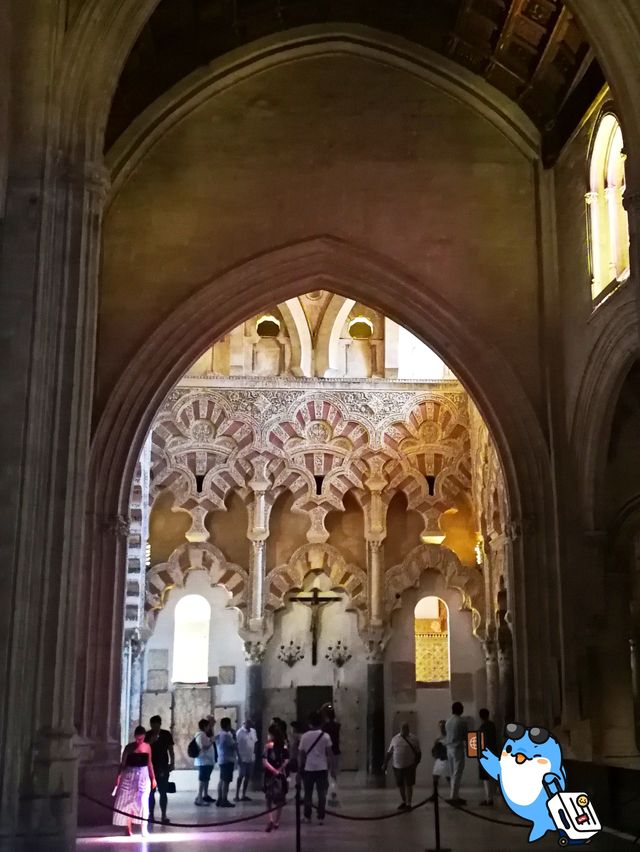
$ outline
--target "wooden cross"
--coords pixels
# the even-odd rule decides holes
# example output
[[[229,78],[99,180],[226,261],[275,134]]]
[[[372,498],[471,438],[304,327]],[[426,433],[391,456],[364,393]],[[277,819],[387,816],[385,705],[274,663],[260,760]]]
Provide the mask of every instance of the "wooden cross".
[[[317,648],[320,608],[328,603],[342,600],[341,596],[321,596],[318,588],[314,587],[309,594],[290,594],[289,600],[311,607],[311,623],[310,628],[312,636],[312,665],[317,666]]]

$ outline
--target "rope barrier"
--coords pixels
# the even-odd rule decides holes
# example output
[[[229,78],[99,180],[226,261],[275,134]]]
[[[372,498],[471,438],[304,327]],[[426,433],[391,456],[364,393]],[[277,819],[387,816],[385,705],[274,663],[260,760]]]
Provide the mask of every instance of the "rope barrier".
[[[468,815],[480,820],[508,827],[526,828],[527,824],[524,822],[518,823],[500,820],[495,819],[467,809],[461,806],[452,804],[443,799],[445,803],[449,805],[453,810],[460,811]]]
[[[171,821],[170,827],[181,828],[192,828],[197,829],[229,826],[258,819],[280,809],[280,805],[249,816],[209,823],[200,823],[194,824],[182,823]],[[148,817],[146,818],[130,814],[105,803],[81,791],[79,795],[87,800],[112,812],[117,813],[130,819],[139,822],[145,822],[156,825],[164,825],[161,821]]]
[[[349,821],[380,821],[403,816],[421,807],[430,801],[432,797],[428,797],[410,808],[393,812],[386,814],[374,816],[350,815],[330,810],[325,810],[326,815]],[[317,810],[317,804],[313,806]]]

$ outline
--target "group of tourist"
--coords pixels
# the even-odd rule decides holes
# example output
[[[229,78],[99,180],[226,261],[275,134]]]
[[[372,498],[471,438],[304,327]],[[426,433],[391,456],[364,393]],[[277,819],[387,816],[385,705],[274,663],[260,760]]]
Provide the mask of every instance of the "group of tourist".
[[[327,705],[310,715],[307,725],[292,721],[289,737],[286,722],[275,716],[271,723],[262,756],[264,775],[263,785],[269,818],[266,828],[269,832],[279,827],[281,810],[285,803],[291,774],[299,775],[304,789],[304,822],[311,822],[313,792],[317,794],[317,822],[323,824],[330,779],[333,783],[334,801],[337,805],[337,780],[340,726],[331,705]],[[134,741],[125,747],[114,791],[114,825],[124,826],[131,835],[132,822],[141,820],[143,835],[148,833],[147,818],[154,819],[156,790],[159,794],[162,824],[171,824],[167,814],[168,794],[172,786],[169,777],[175,766],[174,742],[171,733],[163,728],[160,715],[150,718],[150,730],[140,726],[134,730]],[[258,736],[251,720],[247,718],[237,731],[233,731],[231,719],[227,717],[220,719],[219,732],[214,735],[215,718],[211,716],[198,722],[198,731],[186,750],[198,772],[198,790],[194,805],[232,808],[236,805],[228,799],[236,765],[238,770],[234,802],[248,802],[247,788],[255,766]],[[209,795],[210,780],[216,762],[219,767],[219,780],[216,799]]]
[[[463,716],[464,708],[461,702],[453,702],[450,718],[439,722],[439,734],[434,743],[431,753],[434,760],[432,772],[433,780],[433,792],[429,800],[433,801],[438,794],[438,786],[441,778],[446,778],[450,786],[450,796],[446,800],[450,805],[461,806],[466,804],[466,800],[460,797],[460,787],[464,767],[469,729],[467,720]],[[404,722],[399,733],[391,740],[383,765],[384,772],[391,763],[401,798],[399,810],[411,810],[417,767],[422,758],[421,746],[417,737],[411,733],[409,724]],[[493,753],[498,754],[497,730],[488,710],[483,708],[479,712],[481,722],[478,728],[481,743]],[[479,776],[483,783],[485,798],[479,803],[484,806],[493,806],[495,783],[479,763]]]
[[[279,827],[281,811],[286,800],[290,775],[298,775],[304,791],[303,822],[312,821],[314,791],[317,797],[317,823],[323,825],[330,782],[333,782],[333,804],[337,804],[337,779],[340,750],[340,728],[332,705],[325,705],[321,710],[310,714],[307,726],[293,721],[288,734],[286,721],[274,716],[262,754],[263,785],[269,817],[266,829],[269,833]],[[171,788],[169,776],[175,765],[174,744],[170,731],[162,729],[162,718],[155,716],[150,719],[149,732],[140,726],[135,729],[133,742],[125,746],[115,789],[114,824],[124,826],[130,835],[132,818],[142,819],[143,835],[147,832],[146,817],[154,817],[156,789],[159,794],[162,824],[170,824],[167,814],[167,794]],[[234,802],[248,802],[247,788],[255,766],[258,735],[250,718],[238,730],[233,732],[231,718],[221,718],[219,732],[214,735],[215,718],[210,716],[199,721],[199,729],[187,750],[198,771],[198,791],[195,801],[196,806],[236,807],[228,798],[237,763],[238,770]],[[432,749],[434,791],[430,799],[436,799],[439,779],[446,778],[450,785],[450,796],[446,801],[455,806],[467,804],[460,794],[469,728],[461,702],[454,702],[450,718],[439,722],[439,732]],[[399,810],[411,810],[417,768],[422,758],[421,743],[405,721],[392,739],[384,760],[384,772],[391,763],[401,798]],[[481,708],[479,732],[483,746],[497,754],[497,732],[488,710]],[[479,804],[492,805],[496,785],[479,765],[479,773],[484,785],[485,799]],[[216,762],[220,771],[216,798],[209,796],[209,783]]]

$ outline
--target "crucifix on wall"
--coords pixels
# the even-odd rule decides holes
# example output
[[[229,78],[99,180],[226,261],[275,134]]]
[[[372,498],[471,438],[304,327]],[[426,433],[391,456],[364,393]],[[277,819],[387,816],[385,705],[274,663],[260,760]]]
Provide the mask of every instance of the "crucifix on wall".
[[[296,602],[310,607],[311,611],[311,620],[310,629],[312,637],[312,665],[317,666],[317,645],[319,629],[319,624],[320,608],[329,603],[342,600],[341,596],[333,595],[321,595],[319,589],[315,587],[308,593],[293,594],[288,597],[290,601]]]

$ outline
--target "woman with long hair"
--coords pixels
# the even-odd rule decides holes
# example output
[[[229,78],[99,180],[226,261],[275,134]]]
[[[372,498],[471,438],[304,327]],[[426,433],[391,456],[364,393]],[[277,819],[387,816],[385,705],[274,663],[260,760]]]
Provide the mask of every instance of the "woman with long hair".
[[[144,836],[148,835],[149,798],[152,789],[156,789],[156,781],[153,768],[151,747],[145,740],[146,729],[142,726],[137,726],[134,732],[134,741],[125,746],[122,756],[119,773],[116,780],[114,809],[123,813],[114,813],[113,824],[117,826],[124,826],[128,835],[132,835],[132,821],[141,822],[141,831]]]
[[[265,771],[264,786],[267,808],[271,810],[266,828],[267,833],[279,827],[282,807],[285,803],[288,789],[287,774],[287,768],[289,760],[289,751],[282,728],[277,724],[272,724],[268,730],[269,737],[263,753],[263,766]]]

